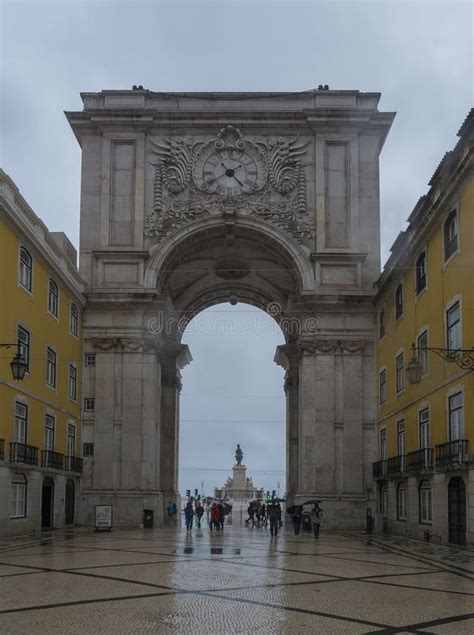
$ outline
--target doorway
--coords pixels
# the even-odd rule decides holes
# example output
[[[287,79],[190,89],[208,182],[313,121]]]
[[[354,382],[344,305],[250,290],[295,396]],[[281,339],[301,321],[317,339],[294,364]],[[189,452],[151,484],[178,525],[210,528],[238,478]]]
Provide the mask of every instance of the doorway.
[[[449,535],[449,542],[460,545],[466,545],[466,496],[464,480],[460,477],[454,477],[450,479],[448,487],[448,513]]]
[[[50,477],[45,477],[43,481],[42,490],[41,520],[41,525],[42,529],[51,529],[53,526],[54,495],[54,480]]]
[[[75,484],[73,480],[69,479],[66,484],[65,493],[65,525],[70,525],[74,524],[75,510]]]

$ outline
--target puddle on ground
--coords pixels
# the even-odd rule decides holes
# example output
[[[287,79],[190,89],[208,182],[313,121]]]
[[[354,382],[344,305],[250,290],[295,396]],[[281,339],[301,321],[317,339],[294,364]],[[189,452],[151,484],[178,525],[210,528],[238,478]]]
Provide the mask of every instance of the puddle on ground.
[[[185,547],[181,549],[175,549],[173,552],[176,554],[180,554],[182,553],[188,555],[192,554],[201,555],[210,553],[212,555],[241,555],[241,549],[233,548],[217,548],[213,547],[209,548],[203,547]]]

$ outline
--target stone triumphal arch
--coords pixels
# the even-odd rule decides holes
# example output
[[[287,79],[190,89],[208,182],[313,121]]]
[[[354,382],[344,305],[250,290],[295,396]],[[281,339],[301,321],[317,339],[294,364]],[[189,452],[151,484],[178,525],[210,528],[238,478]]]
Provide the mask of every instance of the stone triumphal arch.
[[[276,350],[275,361],[286,369],[284,388],[287,396],[287,492],[291,501],[320,497],[332,523],[347,527],[361,524],[371,486],[375,412],[373,284],[379,273],[379,154],[394,115],[378,111],[379,94],[354,91],[309,91],[301,93],[158,93],[134,90],[82,94],[84,110],[66,114],[82,149],[80,268],[87,282],[87,309],[84,315],[85,361],[83,372],[84,398],[95,398],[95,410],[83,414],[83,442],[93,443],[94,456],[86,461],[81,504],[81,521],[91,523],[94,504],[113,504],[115,524],[138,524],[144,508],[151,508],[161,520],[166,502],[177,498],[180,369],[191,361],[190,350],[180,342],[185,326],[200,311],[219,302],[247,302],[268,311],[281,326],[287,342]]]

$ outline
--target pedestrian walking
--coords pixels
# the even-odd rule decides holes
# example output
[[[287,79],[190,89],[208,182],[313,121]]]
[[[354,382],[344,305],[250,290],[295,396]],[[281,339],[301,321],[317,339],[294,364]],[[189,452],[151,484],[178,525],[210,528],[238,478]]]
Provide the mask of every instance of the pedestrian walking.
[[[317,539],[319,537],[320,525],[324,514],[323,509],[319,506],[319,502],[316,502],[310,514],[311,522],[315,538]]]
[[[267,509],[267,514],[270,526],[270,532],[272,537],[277,537],[278,533],[279,523],[279,516],[277,506],[276,504],[268,504]]]
[[[202,517],[204,513],[204,508],[201,503],[200,501],[196,504],[195,512],[197,523],[197,528],[201,530],[201,523]]]
[[[303,512],[303,507],[300,505],[295,505],[291,515],[294,531],[294,535],[297,536],[300,534],[301,525]]]
[[[254,517],[255,513],[255,509],[253,503],[251,502],[248,507],[247,512],[249,516],[245,522],[245,525],[248,526],[250,521],[252,522],[252,527],[254,527],[255,523]]]
[[[222,531],[224,528],[224,515],[225,517],[224,510],[225,512],[224,507],[222,503],[218,503],[219,517],[219,524]]]
[[[188,501],[184,510],[184,511],[186,526],[187,531],[191,531],[192,530],[194,515],[195,513],[191,501]]]
[[[167,517],[168,523],[169,524],[171,525],[176,524],[176,519],[177,509],[176,505],[173,501],[169,501],[169,502],[166,509],[167,513]]]
[[[211,507],[210,516],[210,531],[212,532],[213,528],[217,531],[219,531],[220,527],[220,517],[218,505],[214,502]]]

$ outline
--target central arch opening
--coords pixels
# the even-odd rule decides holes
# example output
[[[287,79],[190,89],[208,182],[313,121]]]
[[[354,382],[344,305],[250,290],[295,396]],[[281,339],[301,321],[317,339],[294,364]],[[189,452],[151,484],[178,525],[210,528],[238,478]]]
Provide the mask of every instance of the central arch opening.
[[[193,496],[197,492],[202,496],[227,495],[237,503],[243,500],[242,495],[232,490],[233,467],[236,463],[235,452],[238,443],[243,451],[242,465],[246,467],[246,477],[253,480],[248,484],[250,498],[256,495],[255,490],[275,491],[282,497],[286,490],[286,401],[283,389],[284,369],[274,363],[276,347],[285,344],[284,335],[276,321],[262,310],[249,304],[239,302],[238,304],[222,303],[202,311],[191,320],[183,334],[182,343],[189,345],[194,361],[182,370],[182,388],[180,404],[179,451],[179,490],[184,501],[188,489]],[[250,493],[252,485],[255,493]]]

